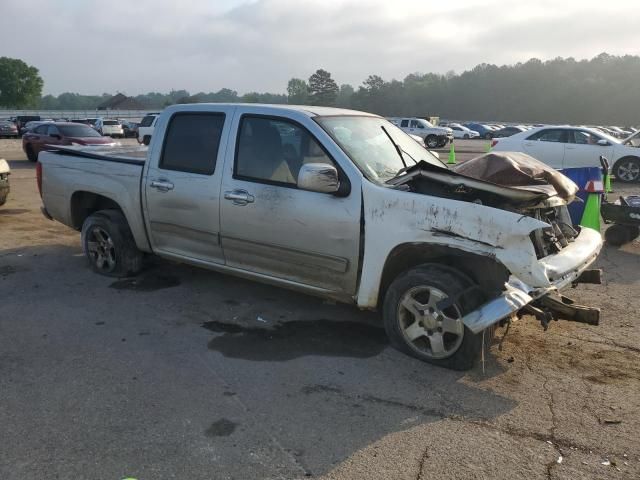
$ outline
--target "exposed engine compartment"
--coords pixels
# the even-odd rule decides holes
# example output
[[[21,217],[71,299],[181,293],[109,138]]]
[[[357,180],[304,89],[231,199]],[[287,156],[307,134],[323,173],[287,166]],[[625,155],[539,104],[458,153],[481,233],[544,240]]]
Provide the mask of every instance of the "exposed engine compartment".
[[[407,169],[406,173],[389,181],[393,187],[407,191],[483,205],[525,215],[545,222],[551,226],[531,232],[531,237],[538,259],[557,253],[571,243],[579,232],[572,224],[566,205],[574,199],[579,188],[571,180],[544,164],[525,154],[507,152],[499,154],[489,154],[470,160],[451,170],[442,169],[425,162],[421,162]]]

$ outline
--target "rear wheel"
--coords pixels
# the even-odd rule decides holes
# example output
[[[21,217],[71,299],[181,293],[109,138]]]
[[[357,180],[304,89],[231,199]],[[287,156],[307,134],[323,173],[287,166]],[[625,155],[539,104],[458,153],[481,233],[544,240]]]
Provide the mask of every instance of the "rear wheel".
[[[37,155],[34,150],[32,146],[33,145],[28,144],[25,149],[28,160],[32,162],[36,162],[37,160]]]
[[[148,146],[149,145],[151,140],[151,136],[149,135],[145,135],[143,139],[143,144]]]
[[[392,345],[396,348],[423,361],[455,370],[466,370],[472,367],[478,358],[482,348],[483,334],[473,334],[462,322],[463,316],[477,307],[482,301],[479,294],[463,300],[461,293],[467,288],[462,275],[458,275],[451,270],[434,265],[424,265],[408,271],[398,277],[390,286],[385,295],[383,310],[385,329]],[[487,341],[492,336],[488,334]]]
[[[463,136],[464,139],[469,139],[470,138],[468,134],[464,134],[464,138]]]
[[[640,159],[633,157],[626,157],[617,161],[613,168],[613,174],[617,180],[625,183],[638,181],[640,178]]]
[[[93,270],[103,275],[115,277],[121,277],[135,275],[141,271],[143,264],[143,253],[138,249],[125,217],[119,210],[102,210],[92,214],[84,221],[82,229],[82,243],[85,254]]]

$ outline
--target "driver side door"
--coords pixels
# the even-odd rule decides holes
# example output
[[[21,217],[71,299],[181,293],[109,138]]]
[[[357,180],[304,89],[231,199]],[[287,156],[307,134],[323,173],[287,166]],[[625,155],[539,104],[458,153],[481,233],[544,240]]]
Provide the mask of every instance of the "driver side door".
[[[236,147],[227,157],[223,179],[221,206],[221,239],[227,266],[270,278],[353,296],[356,290],[360,241],[361,194],[359,188],[352,188],[348,194],[341,196],[304,190],[297,188],[297,176],[301,166],[308,163],[327,163],[336,167],[340,173],[341,182],[350,182],[348,177],[314,134],[320,127],[311,120],[305,125],[287,118],[260,115],[256,113],[245,113],[234,118],[233,130],[237,136],[229,142]]]

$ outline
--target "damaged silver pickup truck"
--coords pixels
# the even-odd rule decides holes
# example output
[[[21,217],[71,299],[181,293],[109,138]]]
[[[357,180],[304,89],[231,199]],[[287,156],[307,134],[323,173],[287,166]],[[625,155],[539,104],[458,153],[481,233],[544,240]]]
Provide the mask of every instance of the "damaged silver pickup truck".
[[[160,115],[147,153],[147,149],[64,147],[40,154],[37,170],[45,215],[82,232],[82,245],[94,271],[111,276],[135,275],[142,269],[144,255],[150,254],[354,304],[363,309],[381,309],[390,342],[404,352],[431,363],[457,369],[469,369],[480,355],[485,330],[527,308],[546,324],[551,314],[546,299],[570,310],[561,300],[549,300],[558,290],[578,281],[599,253],[602,242],[598,232],[571,226],[566,206],[576,192],[574,183],[529,157],[516,154],[490,155],[465,163],[453,172],[388,120],[366,113],[332,108],[227,104],[200,104],[171,106]]]

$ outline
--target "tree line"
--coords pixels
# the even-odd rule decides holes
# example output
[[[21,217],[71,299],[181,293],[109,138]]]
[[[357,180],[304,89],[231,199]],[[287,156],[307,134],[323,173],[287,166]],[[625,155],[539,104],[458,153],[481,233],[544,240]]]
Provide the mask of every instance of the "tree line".
[[[501,66],[481,64],[460,74],[412,73],[401,80],[387,80],[378,75],[370,75],[357,87],[345,83],[339,85],[328,71],[320,68],[307,79],[291,78],[287,84],[286,93],[251,92],[241,95],[235,90],[224,88],[215,92],[192,94],[185,90],[175,90],[168,93],[152,92],[134,97],[147,109],[160,109],[176,103],[231,102],[290,104],[333,106],[363,110],[387,116],[438,116],[451,119],[486,120],[538,123],[614,124],[639,125],[640,106],[640,56],[615,56],[604,53],[590,59],[558,58],[546,61],[531,59],[526,62]],[[106,94],[92,96],[73,93],[40,96],[43,82],[31,81],[35,94],[18,96],[13,101],[4,82],[9,75],[2,73],[4,57],[0,61],[0,105],[7,107],[22,105],[54,110],[79,109],[92,109],[111,96]],[[22,75],[33,74],[32,70],[26,71],[21,65]],[[24,64],[27,69],[38,71]]]

